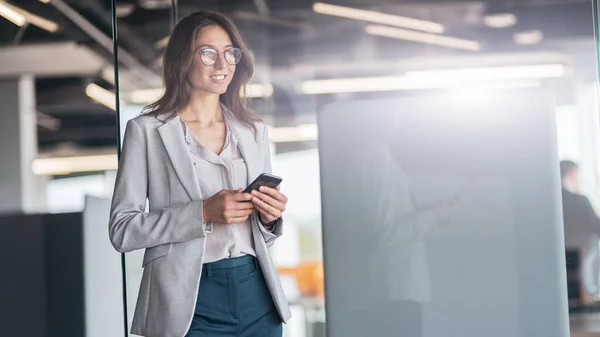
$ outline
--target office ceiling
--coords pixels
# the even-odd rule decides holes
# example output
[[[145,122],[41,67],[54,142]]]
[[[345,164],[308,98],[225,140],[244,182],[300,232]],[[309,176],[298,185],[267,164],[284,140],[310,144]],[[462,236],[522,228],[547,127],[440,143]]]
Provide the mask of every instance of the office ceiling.
[[[25,28],[0,17],[0,77],[11,77],[28,69],[36,74],[37,106],[40,116],[55,123],[41,123],[39,127],[39,142],[42,152],[64,147],[80,149],[110,148],[116,146],[116,123],[114,111],[90,99],[84,92],[90,82],[113,91],[110,75],[112,71],[111,1],[89,0],[54,0],[47,3],[37,0],[13,0],[4,2],[59,24],[59,30],[51,33],[32,24]],[[312,9],[313,0],[207,0],[201,2],[203,7],[228,13],[238,24],[255,53],[259,69],[271,69],[278,77],[271,77],[275,87],[274,100],[292,101],[293,93],[281,93],[277,81],[293,81],[296,75],[287,69],[320,69],[329,64],[363,64],[364,68],[346,69],[361,75],[380,75],[387,70],[374,68],[372,63],[437,56],[469,55],[473,52],[367,35],[364,31],[365,22],[314,13]],[[381,0],[324,1],[338,5],[372,10],[438,22],[444,25],[447,35],[481,42],[481,54],[514,51],[534,51],[546,49],[560,41],[594,37],[591,1],[531,0],[482,1],[428,0],[409,1]],[[161,40],[168,35],[172,21],[171,0],[118,0],[117,4],[122,91],[160,86]],[[487,27],[483,22],[485,15],[494,13],[512,13],[519,21],[513,26],[501,29]],[[522,46],[513,42],[514,32],[540,29],[546,38],[539,44]],[[180,17],[200,9],[197,0],[178,0],[178,13]],[[321,70],[304,72],[316,77],[328,76]]]

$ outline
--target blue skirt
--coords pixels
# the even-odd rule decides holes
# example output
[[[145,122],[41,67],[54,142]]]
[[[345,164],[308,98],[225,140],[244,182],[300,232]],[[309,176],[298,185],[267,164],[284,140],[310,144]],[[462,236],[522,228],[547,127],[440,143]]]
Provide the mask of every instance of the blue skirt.
[[[258,262],[255,257],[248,255],[240,257],[204,264],[199,289],[197,302],[191,326],[185,337],[216,337],[220,336],[237,337],[282,337],[282,321],[275,307]]]

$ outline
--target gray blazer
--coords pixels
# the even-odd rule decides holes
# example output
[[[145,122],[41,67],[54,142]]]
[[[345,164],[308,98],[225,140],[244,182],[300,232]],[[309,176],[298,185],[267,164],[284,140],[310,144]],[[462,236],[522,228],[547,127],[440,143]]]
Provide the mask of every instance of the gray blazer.
[[[109,225],[110,240],[117,251],[128,252],[139,249],[145,249],[143,264],[144,269],[131,332],[138,335],[153,337],[182,337],[187,333],[193,317],[202,268],[206,237],[202,222],[202,193],[195,179],[195,173],[178,119],[162,122],[153,117],[142,115],[131,120],[127,123],[112,202]],[[291,315],[277,272],[273,265],[267,250],[282,233],[282,223],[278,224],[272,233],[261,231],[257,214],[251,216],[256,254],[274,302],[283,322],[287,322]],[[247,164],[248,180],[252,181],[261,173],[271,171],[269,144],[266,124],[257,122],[258,133],[256,137],[250,128],[239,122],[232,122],[231,129],[238,137],[240,150]],[[147,199],[149,203],[149,212],[145,212]]]

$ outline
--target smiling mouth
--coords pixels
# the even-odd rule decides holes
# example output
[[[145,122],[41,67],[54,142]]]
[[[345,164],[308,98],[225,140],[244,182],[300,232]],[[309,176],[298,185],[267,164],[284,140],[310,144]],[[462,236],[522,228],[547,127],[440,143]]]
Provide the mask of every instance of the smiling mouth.
[[[227,75],[213,75],[211,76],[210,77],[210,78],[217,81],[221,81],[225,79]]]

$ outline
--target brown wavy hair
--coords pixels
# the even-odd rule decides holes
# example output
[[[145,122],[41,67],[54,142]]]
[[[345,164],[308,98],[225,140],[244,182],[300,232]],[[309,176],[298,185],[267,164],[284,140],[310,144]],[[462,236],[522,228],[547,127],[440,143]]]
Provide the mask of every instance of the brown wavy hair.
[[[158,118],[165,116],[170,119],[176,116],[179,110],[183,108],[189,103],[191,87],[187,77],[194,55],[194,44],[197,34],[202,28],[213,25],[217,25],[223,28],[228,34],[234,47],[240,48],[243,52],[242,60],[237,64],[235,72],[226,92],[220,96],[220,101],[228,107],[240,122],[248,126],[256,133],[255,122],[262,120],[250,109],[246,93],[248,84],[253,74],[254,68],[252,57],[239,31],[233,22],[223,14],[208,10],[202,10],[184,17],[178,22],[170,36],[163,58],[163,78],[164,92],[158,100],[144,107],[143,112]]]

